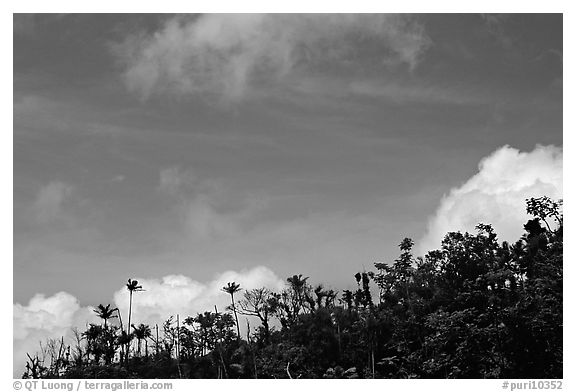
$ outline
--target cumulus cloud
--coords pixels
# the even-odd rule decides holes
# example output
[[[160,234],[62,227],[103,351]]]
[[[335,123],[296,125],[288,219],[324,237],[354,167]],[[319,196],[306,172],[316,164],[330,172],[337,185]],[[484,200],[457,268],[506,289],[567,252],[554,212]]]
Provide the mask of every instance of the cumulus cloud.
[[[66,344],[71,344],[73,337],[72,328],[83,328],[87,323],[96,322],[97,318],[90,307],[81,307],[79,301],[71,294],[64,292],[60,292],[48,297],[43,294],[37,294],[33,296],[27,305],[13,304],[13,319],[14,323],[13,338],[13,367],[14,377],[21,377],[26,363],[26,352],[33,356],[40,348],[40,343],[45,344],[47,339],[59,339],[63,336]]]
[[[181,317],[189,315],[193,316],[200,312],[213,311],[216,304],[218,311],[223,311],[230,303],[229,295],[220,290],[226,283],[234,281],[240,284],[245,291],[253,288],[266,287],[276,291],[284,287],[284,282],[276,276],[274,272],[262,266],[251,269],[238,272],[234,271],[227,271],[218,275],[212,280],[208,282],[200,282],[183,275],[171,275],[158,279],[136,278],[146,291],[134,293],[132,309],[132,317],[133,323],[146,323],[151,324],[160,323],[171,315],[180,314]],[[114,293],[114,300],[123,315],[127,315],[129,306],[129,294],[124,286]]]
[[[136,278],[146,291],[135,293],[132,308],[132,323],[162,324],[169,316],[179,314],[182,318],[206,311],[214,311],[215,304],[219,311],[224,311],[230,300],[228,295],[220,290],[228,282],[236,281],[244,289],[266,287],[277,291],[284,287],[284,281],[277,277],[274,272],[262,265],[248,270],[222,272],[207,282],[200,282],[183,275],[169,275],[160,279]],[[73,328],[78,328],[82,331],[88,323],[100,323],[91,306],[82,307],[77,298],[68,293],[60,292],[49,297],[42,294],[36,294],[27,305],[13,304],[14,329],[13,334],[14,349],[13,354],[13,377],[20,377],[24,370],[26,353],[34,354],[40,350],[39,342],[45,343],[47,339],[65,339],[65,344],[74,344]],[[120,309],[123,322],[127,323],[129,297],[126,288],[122,286],[113,295],[114,304]]]
[[[412,17],[405,15],[379,14],[256,14],[209,14],[191,17],[178,16],[168,19],[160,29],[152,34],[133,35],[115,48],[125,66],[125,79],[129,89],[145,97],[158,93],[167,92],[183,94],[206,93],[229,99],[242,97],[254,83],[280,79],[298,69],[310,69],[316,66],[335,67],[353,64],[366,42],[378,50],[370,52],[382,66],[407,65],[411,70],[415,67],[430,42],[422,26]]]
[[[73,188],[71,185],[58,181],[54,181],[42,187],[37,195],[33,208],[36,219],[40,222],[45,222],[53,220],[60,214],[62,206],[66,199],[71,195]]]
[[[525,199],[532,197],[548,196],[554,199],[563,198],[562,163],[563,153],[561,147],[537,145],[532,152],[522,152],[507,145],[505,145],[480,161],[478,172],[461,186],[453,189],[443,197],[436,212],[429,220],[427,233],[420,242],[421,253],[439,248],[444,235],[451,231],[473,232],[478,223],[492,224],[501,240],[515,241],[523,234],[523,225],[528,218],[525,209]]]

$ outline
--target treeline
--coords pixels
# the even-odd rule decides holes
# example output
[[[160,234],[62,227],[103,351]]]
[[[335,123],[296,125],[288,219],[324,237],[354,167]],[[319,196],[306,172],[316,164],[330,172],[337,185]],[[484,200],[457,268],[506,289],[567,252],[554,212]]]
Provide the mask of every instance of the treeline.
[[[119,311],[100,304],[95,311],[102,320],[102,324],[92,324],[83,332],[75,331],[76,345],[65,345],[64,340],[51,340],[44,344],[40,354],[28,357],[24,378],[562,378],[562,291],[563,225],[562,202],[543,197],[527,199],[527,212],[534,217],[524,225],[525,233],[516,243],[499,242],[491,225],[478,224],[476,234],[454,232],[446,234],[440,249],[431,251],[422,258],[412,256],[413,240],[406,238],[400,244],[400,256],[391,263],[376,263],[373,270],[355,274],[356,289],[337,292],[309,282],[309,278],[297,275],[288,278],[286,288],[279,293],[262,288],[245,291],[235,281],[221,289],[230,295],[230,306],[222,311],[215,309],[182,319],[171,317],[160,326],[131,325],[131,307],[134,293],[143,289],[137,281],[129,280],[130,309],[127,323],[123,323]],[[261,322],[256,326],[246,325],[241,337],[238,314],[253,316]],[[112,318],[119,318],[119,326],[108,323]]]

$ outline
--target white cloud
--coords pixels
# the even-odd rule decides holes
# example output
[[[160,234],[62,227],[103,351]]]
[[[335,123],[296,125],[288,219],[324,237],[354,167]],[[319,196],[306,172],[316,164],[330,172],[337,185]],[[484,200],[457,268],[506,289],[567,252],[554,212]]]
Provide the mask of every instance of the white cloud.
[[[179,16],[168,19],[160,30],[153,34],[133,36],[115,48],[126,65],[125,76],[128,88],[146,97],[159,92],[211,94],[228,99],[235,99],[243,96],[254,83],[278,80],[297,69],[307,69],[315,66],[336,67],[353,64],[361,54],[361,47],[368,43],[375,45],[377,58],[371,61],[379,61],[382,66],[406,65],[411,69],[416,66],[429,41],[421,25],[412,17],[404,15],[378,14],[255,14],[210,14],[194,17]]]
[[[29,301],[28,305],[13,304],[13,319],[14,323],[13,338],[14,349],[13,354],[13,369],[14,377],[21,377],[26,363],[26,352],[33,356],[40,348],[40,342],[45,343],[48,338],[59,339],[64,336],[66,344],[71,344],[73,337],[72,328],[76,327],[82,329],[87,323],[96,322],[97,318],[90,307],[81,307],[78,300],[73,296],[65,292],[60,292],[48,297],[42,294],[37,294]]]
[[[53,181],[41,188],[34,203],[33,209],[37,221],[42,222],[48,222],[58,217],[61,211],[62,206],[65,201],[71,194],[73,190],[72,186],[59,181]]]
[[[523,225],[528,219],[525,209],[525,199],[532,197],[548,196],[554,199],[563,198],[562,163],[563,153],[561,147],[537,145],[532,152],[523,152],[505,145],[480,161],[478,172],[461,186],[453,189],[443,197],[435,214],[429,220],[427,233],[419,243],[421,253],[439,248],[443,237],[448,231],[465,231],[472,232],[478,223],[492,224],[500,240],[515,241],[523,234]]]
[[[218,311],[224,311],[230,300],[228,295],[220,290],[227,282],[236,281],[244,289],[267,287],[277,291],[284,287],[284,281],[276,276],[274,272],[262,265],[248,270],[223,272],[207,282],[200,282],[183,275],[171,275],[158,279],[137,279],[146,291],[134,293],[132,312],[132,323],[162,324],[169,316],[179,314],[182,319],[188,316],[194,316],[199,312],[214,311],[214,305],[218,306]],[[13,342],[14,346],[13,357],[13,375],[18,378],[22,375],[26,361],[26,353],[33,355],[40,350],[40,342],[45,343],[47,339],[64,337],[66,344],[74,344],[72,328],[76,327],[83,331],[88,323],[100,323],[92,307],[81,307],[77,298],[67,292],[60,292],[49,297],[42,294],[36,294],[27,305],[13,304]],[[124,286],[113,294],[114,302],[121,312],[125,325],[127,324],[129,299],[127,290]]]
[[[216,304],[218,311],[224,311],[230,303],[229,295],[220,290],[226,283],[234,281],[240,284],[244,290],[261,287],[267,287],[273,290],[280,290],[284,285],[284,281],[276,276],[271,270],[262,266],[251,269],[238,272],[234,271],[227,271],[218,275],[212,280],[208,282],[198,282],[189,277],[182,275],[171,275],[158,279],[136,278],[146,291],[133,293],[132,318],[132,323],[160,324],[170,316],[179,314],[181,318],[188,316],[195,316],[198,312],[213,311]],[[125,286],[114,293],[114,300],[125,318],[127,319],[129,304],[129,294]]]

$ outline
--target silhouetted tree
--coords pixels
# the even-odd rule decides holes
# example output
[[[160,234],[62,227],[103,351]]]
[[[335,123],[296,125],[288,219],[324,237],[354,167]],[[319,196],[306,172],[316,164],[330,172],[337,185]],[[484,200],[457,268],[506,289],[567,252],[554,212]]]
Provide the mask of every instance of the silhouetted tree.
[[[231,295],[231,308],[234,314],[237,331],[238,338],[240,338],[240,331],[237,314],[236,307],[234,299],[234,293],[238,292],[241,290],[240,285],[235,282],[228,282],[227,285],[222,288],[223,291]]]
[[[161,340],[156,327],[156,355],[145,360],[133,358],[128,370],[129,346],[133,336],[138,340],[138,354],[141,358],[141,341],[150,338],[150,328],[143,324],[131,325],[132,293],[142,289],[137,281],[129,280],[130,301],[128,330],[124,330],[119,310],[101,304],[94,310],[104,323],[87,325],[85,332],[76,332],[77,346],[72,352],[63,340],[51,339],[40,347],[40,355],[29,355],[24,377],[45,378],[67,377],[74,378],[170,378],[174,377],[211,378],[563,378],[563,221],[562,202],[543,197],[527,199],[526,211],[532,216],[524,226],[525,232],[517,242],[499,242],[496,232],[490,224],[479,223],[473,233],[451,232],[446,234],[439,247],[416,259],[412,253],[414,241],[405,237],[399,244],[399,256],[391,261],[375,263],[375,270],[355,273],[356,290],[343,290],[339,304],[335,305],[336,291],[325,289],[322,284],[311,285],[306,276],[294,275],[287,279],[285,288],[278,293],[262,288],[246,291],[238,302],[234,296],[241,286],[233,281],[221,289],[231,295],[231,312],[206,311],[185,319],[181,327],[171,316],[163,324],[163,335]],[[238,314],[258,317],[262,325],[255,332],[248,329],[245,341],[239,337]],[[377,305],[372,299],[371,282],[379,286]],[[114,317],[118,315],[121,329],[106,322]],[[180,355],[171,355],[176,344]],[[273,328],[275,317],[282,327]],[[119,363],[113,361],[119,348]]]
[[[148,355],[147,344],[147,339],[151,337],[152,336],[150,326],[142,323],[137,326],[133,325],[132,325],[134,337],[137,339],[137,352],[140,357],[141,353],[141,342],[144,340],[146,343],[146,356]]]
[[[138,285],[138,281],[136,280],[128,279],[128,283],[126,285],[127,289],[129,292],[129,311],[128,328],[128,332],[127,333],[129,337],[130,335],[131,319],[132,305],[133,293],[139,291],[143,291],[142,285]],[[129,356],[129,345],[126,351],[126,360],[128,360]]]
[[[115,308],[111,309],[111,305],[109,304],[105,306],[101,304],[99,304],[97,308],[93,310],[98,316],[99,317],[104,320],[104,328],[108,327],[107,326],[107,320],[119,317],[114,314],[118,309],[119,308]]]
[[[239,301],[240,313],[244,315],[255,316],[261,321],[264,333],[263,337],[265,342],[268,342],[270,334],[270,329],[269,322],[270,318],[275,311],[278,305],[277,299],[271,291],[265,288],[259,288],[245,291],[244,295],[244,300]]]

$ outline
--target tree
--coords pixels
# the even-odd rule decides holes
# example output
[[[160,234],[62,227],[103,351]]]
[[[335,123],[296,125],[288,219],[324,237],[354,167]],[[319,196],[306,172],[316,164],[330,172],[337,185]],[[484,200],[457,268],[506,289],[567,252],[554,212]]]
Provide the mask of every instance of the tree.
[[[348,311],[352,309],[353,297],[353,293],[349,290],[344,290],[342,293],[342,297],[341,302],[345,303],[347,307]]]
[[[152,336],[150,326],[142,323],[137,327],[134,325],[132,325],[134,337],[137,339],[138,345],[137,351],[139,356],[141,355],[141,342],[143,339],[146,343],[146,356],[148,355],[147,344],[147,339],[151,337]]]
[[[445,236],[439,248],[417,258],[412,255],[413,240],[406,238],[401,241],[399,256],[391,262],[375,264],[376,271],[358,272],[354,277],[358,289],[343,290],[339,305],[333,304],[337,293],[320,284],[311,286],[302,275],[291,276],[285,289],[277,294],[265,288],[245,290],[241,299],[234,296],[241,286],[231,281],[221,290],[231,295],[230,312],[203,312],[194,317],[186,317],[182,326],[172,316],[162,324],[164,333],[161,341],[156,328],[157,355],[145,360],[133,360],[134,368],[128,370],[128,347],[133,338],[138,340],[138,356],[142,355],[142,339],[146,343],[151,334],[148,325],[131,325],[132,292],[142,290],[137,281],[129,280],[130,301],[128,333],[124,330],[120,311],[101,305],[93,310],[105,322],[87,325],[83,333],[78,332],[75,351],[64,345],[64,340],[49,339],[35,356],[29,355],[25,376],[37,378],[113,378],[117,377],[168,378],[176,377],[279,378],[563,378],[563,227],[562,202],[545,198],[527,199],[527,212],[532,216],[524,226],[525,234],[515,243],[499,242],[495,230],[488,224],[479,223],[473,233],[450,232]],[[237,339],[238,313],[259,318],[261,324],[253,335],[248,324],[247,341]],[[372,279],[380,289],[379,304],[372,303],[370,283]],[[120,328],[106,323],[115,313],[120,321]],[[272,328],[272,317],[278,317],[282,327]],[[120,353],[120,364],[112,362],[118,349]],[[171,355],[175,345],[177,356]]]
[[[87,346],[86,351],[88,355],[93,355],[95,363],[98,363],[105,350],[102,340],[104,329],[101,325],[90,324],[87,330],[83,333],[83,337],[87,340]]]
[[[217,317],[217,314],[207,311],[203,313],[198,313],[194,320],[198,324],[200,329],[199,333],[201,354],[202,355],[211,350],[215,347],[216,337],[215,325]]]
[[[111,309],[111,305],[109,304],[105,306],[101,304],[99,304],[97,308],[93,310],[98,316],[99,317],[104,320],[104,328],[107,328],[107,320],[111,319],[112,318],[116,318],[119,317],[115,315],[114,312],[118,311],[118,308]]]
[[[303,278],[301,274],[295,275],[286,279],[292,292],[292,311],[294,315],[298,315],[299,311],[304,308],[304,301],[310,289],[307,283],[308,277]]]
[[[130,299],[129,300],[129,309],[128,330],[127,335],[130,336],[131,319],[132,303],[133,293],[139,291],[143,291],[142,285],[138,285],[138,281],[136,280],[128,279],[128,283],[126,285],[127,289],[129,292]],[[129,356],[129,346],[126,352],[126,360],[128,360]]]
[[[271,316],[275,311],[277,306],[277,302],[275,296],[271,291],[265,288],[259,288],[245,291],[243,300],[239,302],[240,310],[239,312],[244,315],[255,316],[261,321],[264,332],[264,341],[268,342],[270,334],[269,320]]]
[[[237,329],[238,339],[240,339],[240,331],[237,314],[234,298],[234,293],[238,292],[241,290],[240,285],[235,283],[236,282],[228,282],[227,285],[222,288],[222,292],[223,291],[231,295],[231,308],[233,311],[235,317],[235,321]]]
[[[551,200],[548,196],[544,196],[539,198],[530,198],[525,200],[527,204],[526,209],[527,213],[536,217],[542,220],[546,224],[548,231],[553,232],[546,218],[553,218],[559,226],[563,226],[563,215],[561,211],[563,203],[562,199],[555,201]]]
[[[121,356],[120,354],[121,361],[124,360],[128,361],[128,349],[132,339],[132,335],[127,334],[125,330],[121,330],[121,332],[117,339],[118,344],[121,348]],[[126,352],[123,351],[126,350]]]
[[[324,291],[324,288],[322,284],[320,284],[316,286],[314,290],[314,294],[316,295],[316,300],[317,306],[319,309],[322,305],[322,299],[326,297],[328,292]]]

